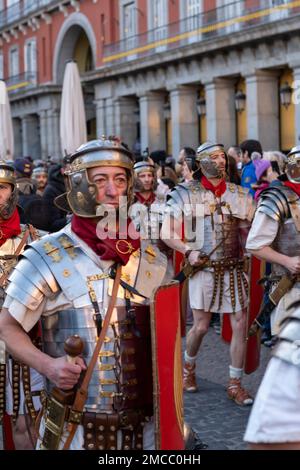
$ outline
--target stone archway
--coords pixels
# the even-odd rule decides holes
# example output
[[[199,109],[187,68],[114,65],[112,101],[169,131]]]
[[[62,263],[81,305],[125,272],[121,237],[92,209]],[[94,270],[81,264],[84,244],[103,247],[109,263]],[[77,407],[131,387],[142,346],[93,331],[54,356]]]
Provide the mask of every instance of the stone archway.
[[[79,58],[79,66],[82,72],[90,70],[94,68],[96,63],[96,40],[92,26],[86,16],[81,13],[74,13],[67,18],[59,32],[56,42],[54,53],[53,68],[53,82],[57,84],[62,84],[64,69],[67,60]]]

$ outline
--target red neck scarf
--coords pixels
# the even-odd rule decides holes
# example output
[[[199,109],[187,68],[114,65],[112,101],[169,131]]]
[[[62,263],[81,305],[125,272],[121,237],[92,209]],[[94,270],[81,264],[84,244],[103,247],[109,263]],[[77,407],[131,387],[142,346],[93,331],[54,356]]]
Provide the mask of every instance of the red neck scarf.
[[[147,199],[145,198],[141,192],[136,192],[135,195],[136,199],[141,203],[147,206],[149,206],[154,202],[156,198],[155,193],[152,192],[149,198]]]
[[[214,186],[203,174],[201,178],[201,183],[207,191],[208,190],[209,190],[213,192],[216,197],[220,197],[225,193],[226,189],[226,183],[225,179],[221,179],[219,184],[216,186]]]
[[[300,197],[300,183],[294,183],[290,181],[284,181],[284,185],[290,188]]]
[[[129,219],[127,223],[127,234],[117,233],[114,238],[100,239],[97,235],[97,225],[92,220],[73,215],[71,225],[72,230],[99,256],[101,260],[112,260],[123,265],[126,265],[132,253],[140,247],[140,238],[132,239],[128,234],[128,227],[131,221]],[[133,228],[131,223],[130,232],[133,235]],[[136,231],[135,234],[138,238],[139,236]]]
[[[2,246],[7,240],[16,236],[20,234],[21,232],[19,213],[16,207],[11,217],[7,219],[0,219],[0,246]]]

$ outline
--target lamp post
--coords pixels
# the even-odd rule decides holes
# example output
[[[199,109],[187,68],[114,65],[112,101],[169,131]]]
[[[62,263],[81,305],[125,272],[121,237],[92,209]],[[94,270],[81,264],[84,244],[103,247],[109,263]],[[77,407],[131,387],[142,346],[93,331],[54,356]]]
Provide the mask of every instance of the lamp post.
[[[241,112],[245,110],[246,106],[246,95],[240,90],[238,90],[235,95],[235,108],[237,112]]]
[[[206,115],[206,99],[203,97],[199,97],[196,102],[198,116],[202,116]]]
[[[280,88],[279,92],[280,94],[280,101],[282,105],[286,108],[291,104],[292,98],[293,89],[292,88],[288,83],[289,82],[285,82]]]
[[[164,118],[165,120],[169,120],[171,117],[171,107],[169,102],[168,101],[164,104],[163,108]]]

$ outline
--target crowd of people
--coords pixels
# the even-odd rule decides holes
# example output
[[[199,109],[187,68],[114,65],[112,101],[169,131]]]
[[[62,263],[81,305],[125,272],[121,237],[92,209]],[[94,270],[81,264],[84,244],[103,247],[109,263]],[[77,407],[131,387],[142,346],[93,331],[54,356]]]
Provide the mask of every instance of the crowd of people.
[[[293,148],[287,156],[277,151],[264,152],[259,141],[247,140],[226,150],[221,143],[204,142],[196,150],[185,146],[175,160],[161,150],[134,156],[125,143],[114,137],[104,138],[84,144],[61,164],[33,162],[29,157],[0,163],[0,202],[2,311],[0,315],[0,338],[6,346],[8,361],[0,366],[0,416],[12,428],[14,448],[61,449],[154,449],[159,445],[155,437],[157,422],[153,417],[157,406],[152,391],[151,337],[153,333],[149,321],[149,300],[155,290],[175,278],[187,287],[188,296],[184,306],[192,314],[192,324],[187,333],[183,362],[183,381],[174,383],[174,390],[196,393],[200,388],[196,380],[196,360],[213,315],[229,315],[232,332],[227,397],[240,406],[253,405],[253,397],[242,385],[248,334],[249,282],[248,268],[250,255],[266,261],[267,288],[263,303],[276,296],[272,316],[264,319],[264,341],[273,347],[271,360],[255,401],[244,439],[254,448],[300,448],[300,438],[298,393],[300,384],[298,355],[300,335],[299,285],[300,261],[300,147]],[[41,418],[39,436],[26,421],[27,414],[34,421],[40,408]],[[78,344],[65,345],[75,334],[84,343],[83,351]],[[78,382],[81,393],[84,386],[85,400],[80,402],[76,388]],[[113,226],[102,225],[113,212]],[[181,270],[173,259],[182,257]],[[277,288],[283,280],[288,286],[285,290]],[[174,439],[174,448],[182,448],[179,440]]]

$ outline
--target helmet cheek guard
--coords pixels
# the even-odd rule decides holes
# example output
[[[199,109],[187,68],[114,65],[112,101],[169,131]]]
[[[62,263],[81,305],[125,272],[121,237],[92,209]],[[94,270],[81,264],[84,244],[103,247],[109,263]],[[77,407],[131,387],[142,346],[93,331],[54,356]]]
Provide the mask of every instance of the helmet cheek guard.
[[[225,176],[224,171],[218,168],[217,164],[212,160],[211,156],[216,152],[220,152],[224,153],[226,160],[225,172],[229,171],[228,170],[228,158],[223,145],[215,143],[210,142],[206,142],[200,146],[197,150],[196,160],[198,163],[203,174],[208,178],[216,178],[220,179]]]

